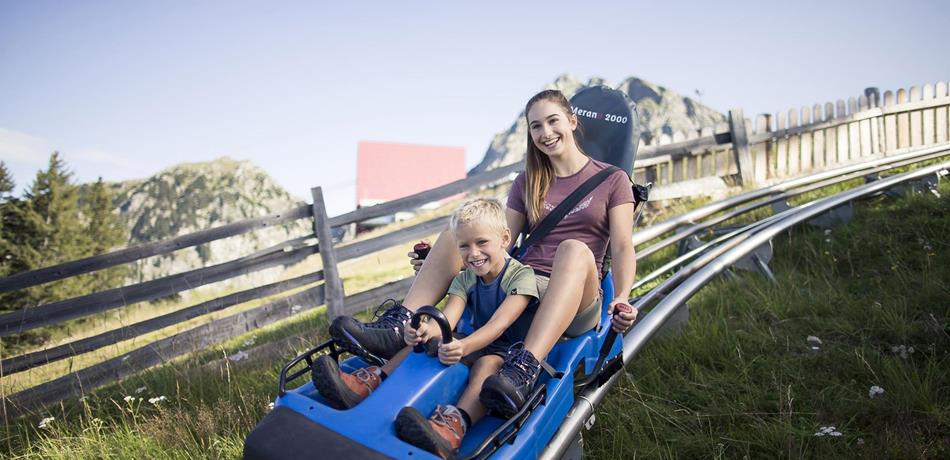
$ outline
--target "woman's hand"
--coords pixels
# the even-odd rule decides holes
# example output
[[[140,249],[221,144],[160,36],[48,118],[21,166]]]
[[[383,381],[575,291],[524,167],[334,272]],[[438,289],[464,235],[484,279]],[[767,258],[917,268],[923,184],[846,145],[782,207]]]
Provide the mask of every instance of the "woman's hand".
[[[621,334],[626,333],[633,324],[637,316],[638,311],[634,308],[630,308],[628,312],[622,308],[618,310],[616,306],[618,304],[623,304],[629,306],[625,297],[617,297],[609,304],[608,311],[612,318],[612,329]],[[618,314],[614,315],[615,311]]]
[[[441,343],[438,349],[438,355],[441,363],[447,365],[451,365],[459,362],[465,353],[465,341],[460,339],[458,340],[454,340],[448,343]]]
[[[410,263],[416,275],[421,268],[423,263],[424,263],[424,259],[419,257],[420,255],[415,252],[410,252],[407,254],[410,259]],[[420,242],[432,246],[428,240],[424,239]]]
[[[431,329],[431,326],[428,322],[420,324],[419,329],[413,329],[410,323],[407,323],[404,328],[404,339],[407,345],[412,346],[427,342],[434,336]]]

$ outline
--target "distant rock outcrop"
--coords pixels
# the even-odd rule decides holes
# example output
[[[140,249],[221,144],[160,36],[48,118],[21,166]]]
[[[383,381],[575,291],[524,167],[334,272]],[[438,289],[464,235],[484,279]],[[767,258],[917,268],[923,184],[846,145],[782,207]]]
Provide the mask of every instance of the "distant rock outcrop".
[[[545,89],[559,89],[569,98],[583,88],[596,85],[610,86],[625,92],[638,106],[641,130],[641,139],[649,144],[653,138],[661,134],[671,135],[675,132],[686,132],[716,125],[727,120],[724,115],[692,99],[680,95],[663,87],[641,79],[632,77],[615,86],[598,77],[593,78],[585,85],[570,74],[563,74]],[[482,161],[468,173],[471,175],[520,161],[525,157],[527,137],[527,127],[523,111],[508,130],[500,133],[495,136]]]
[[[242,220],[290,209],[303,203],[273,181],[267,173],[249,161],[237,161],[226,157],[208,162],[177,165],[146,179],[111,184],[115,204],[130,233],[128,241],[129,245],[158,241]],[[133,282],[148,280],[201,267],[219,264],[312,232],[312,226],[308,220],[302,219],[288,225],[271,227],[154,257],[137,262]],[[283,268],[276,267],[237,278],[229,283],[254,284],[274,281]]]

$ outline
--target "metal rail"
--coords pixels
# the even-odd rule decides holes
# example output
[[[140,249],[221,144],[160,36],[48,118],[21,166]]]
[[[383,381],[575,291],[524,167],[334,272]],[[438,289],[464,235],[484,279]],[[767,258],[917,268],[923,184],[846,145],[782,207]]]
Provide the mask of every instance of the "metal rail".
[[[804,186],[843,175],[895,162],[912,159],[925,155],[948,150],[948,145],[943,145],[922,149],[916,149],[900,154],[890,155],[880,159],[863,162],[794,179],[744,193],[698,208],[639,231],[633,237],[634,244],[639,245],[658,237],[683,225],[692,224],[713,214],[765,196]]]
[[[636,325],[623,339],[623,363],[628,364],[675,312],[691,297],[721,272],[785,230],[856,199],[875,194],[905,182],[919,179],[950,167],[950,161],[872,182],[838,194],[810,202],[775,215],[751,229],[726,240],[698,258],[638,300],[634,306],[641,309],[656,299],[660,301]],[[539,458],[546,459],[556,459],[561,457],[612,386],[621,373],[617,373],[601,386],[597,388],[586,388],[577,395],[574,405],[558,431]],[[947,146],[926,150],[930,153],[949,150]],[[745,201],[740,200],[729,200],[732,207]]]

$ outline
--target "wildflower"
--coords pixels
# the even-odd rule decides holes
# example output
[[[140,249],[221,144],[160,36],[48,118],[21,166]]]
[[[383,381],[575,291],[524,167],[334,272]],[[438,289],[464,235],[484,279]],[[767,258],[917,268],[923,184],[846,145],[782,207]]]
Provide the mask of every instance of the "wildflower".
[[[821,427],[819,431],[813,434],[816,436],[820,437],[824,436],[828,436],[837,437],[842,435],[842,433],[838,431],[835,426],[828,426],[826,427]]]
[[[275,403],[274,402],[270,402],[267,407],[267,410],[268,412],[274,409],[275,405]]]
[[[242,350],[232,355],[228,356],[228,359],[235,362],[248,358],[248,353]]]
[[[291,309],[291,313],[296,313],[300,311],[303,307],[300,305],[294,305]]]
[[[868,391],[869,398],[873,398],[877,395],[885,393],[885,391],[882,387],[875,385],[870,387],[869,392]]]
[[[54,421],[56,417],[47,417],[42,419],[39,423],[37,427],[40,429],[46,429],[50,423]]]
[[[244,347],[248,347],[253,346],[256,342],[256,338],[254,337],[252,337],[247,340],[243,342],[242,346]]]
[[[135,392],[136,394],[140,394],[148,389],[144,386],[136,389]]]
[[[907,359],[909,355],[914,353],[914,349],[911,345],[910,347],[903,345],[893,346],[890,348],[892,352],[898,355],[903,359]]]
[[[164,396],[154,397],[149,399],[148,402],[154,405],[158,405],[158,403],[162,402],[167,400],[166,396],[162,395]]]

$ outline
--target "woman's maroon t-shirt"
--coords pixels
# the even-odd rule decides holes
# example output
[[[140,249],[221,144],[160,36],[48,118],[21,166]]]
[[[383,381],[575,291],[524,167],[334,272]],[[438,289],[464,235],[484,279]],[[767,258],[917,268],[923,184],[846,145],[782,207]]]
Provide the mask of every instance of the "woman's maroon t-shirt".
[[[608,210],[618,205],[635,202],[629,178],[625,172],[619,170],[606,178],[603,182],[584,198],[544,237],[530,247],[521,262],[540,272],[550,273],[558,245],[565,240],[574,239],[586,243],[594,255],[599,273],[609,238]],[[554,178],[545,200],[542,218],[550,212],[574,190],[599,171],[610,166],[605,163],[591,159],[582,169],[573,175]],[[524,199],[525,173],[521,172],[516,178],[510,191],[507,202],[508,208],[527,215],[526,206]]]

